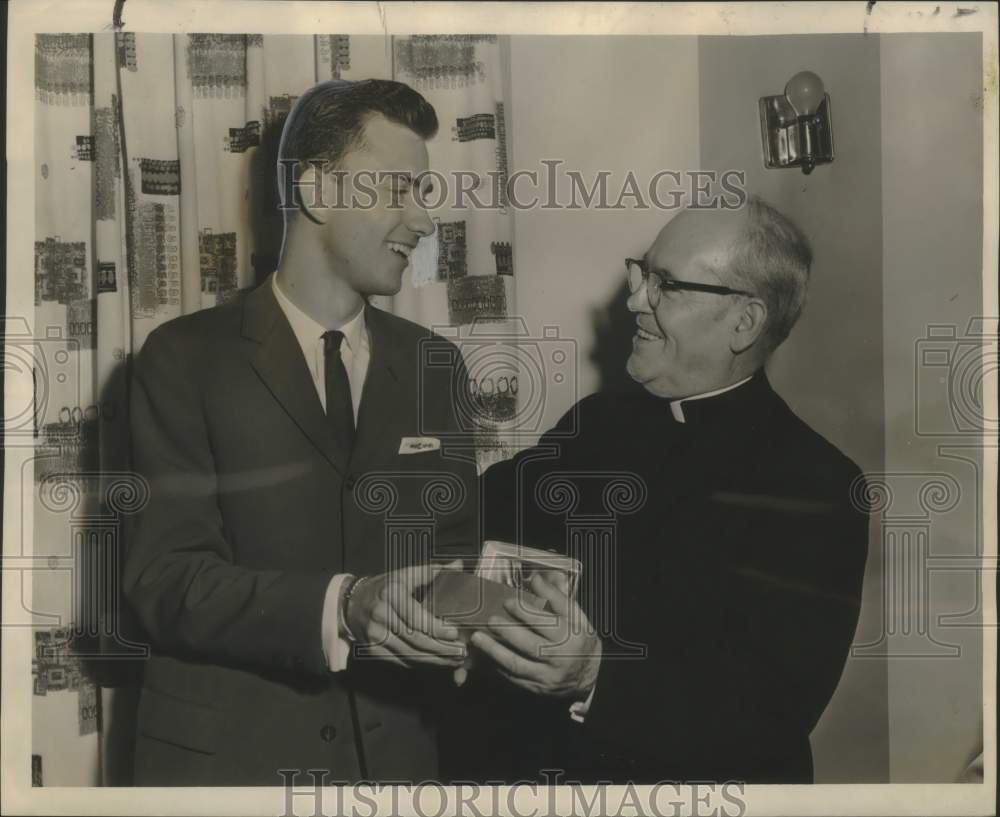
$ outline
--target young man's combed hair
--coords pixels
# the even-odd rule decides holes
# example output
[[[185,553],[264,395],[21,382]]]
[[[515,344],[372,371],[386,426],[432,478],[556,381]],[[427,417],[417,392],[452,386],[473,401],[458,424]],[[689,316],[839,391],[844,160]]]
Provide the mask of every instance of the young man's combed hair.
[[[409,128],[424,140],[432,138],[438,131],[438,120],[433,107],[419,93],[403,83],[387,80],[372,79],[361,81],[332,80],[318,84],[307,91],[296,101],[285,122],[279,147],[277,172],[281,201],[294,205],[298,203],[294,183],[291,190],[286,188],[291,180],[285,166],[290,161],[295,161],[293,181],[297,181],[310,162],[325,162],[327,169],[336,168],[344,154],[364,146],[364,132],[368,117],[380,114],[390,121]]]

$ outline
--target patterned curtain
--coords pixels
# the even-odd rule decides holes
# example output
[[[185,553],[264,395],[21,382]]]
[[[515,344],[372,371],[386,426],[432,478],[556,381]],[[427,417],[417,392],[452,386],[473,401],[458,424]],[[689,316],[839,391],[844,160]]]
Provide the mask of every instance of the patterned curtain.
[[[509,320],[515,303],[512,243],[513,212],[506,203],[508,148],[501,45],[497,36],[435,35],[397,38],[394,43],[394,77],[419,90],[436,108],[440,124],[439,136],[429,144],[430,167],[446,176],[449,195],[443,206],[435,211],[436,233],[421,242],[412,259],[410,273],[395,301],[395,312],[449,335],[461,346],[470,377],[470,398],[462,413],[466,426],[474,431],[480,468],[511,454],[508,431],[517,419],[517,322]],[[458,189],[470,191],[463,198]]]
[[[422,92],[437,109],[442,128],[429,146],[432,169],[471,171],[484,191],[506,173],[502,41],[494,36],[427,36],[396,38],[326,34],[312,36],[100,33],[37,35],[35,71],[36,221],[35,248],[35,338],[47,351],[35,373],[34,558],[46,567],[30,574],[34,622],[32,774],[35,786],[128,784],[131,719],[129,707],[144,648],[132,631],[118,592],[121,517],[140,508],[148,488],[129,471],[127,419],[128,362],[154,327],[175,317],[215,305],[263,279],[275,267],[282,228],[274,182],[275,154],[283,120],[299,93],[323,79],[398,78]],[[505,319],[514,303],[510,214],[501,206],[483,212],[441,206],[436,235],[422,241],[399,297],[381,306],[458,337],[477,317],[493,323]],[[486,413],[470,412],[490,458],[502,449],[495,433],[511,391],[497,397],[491,385]]]

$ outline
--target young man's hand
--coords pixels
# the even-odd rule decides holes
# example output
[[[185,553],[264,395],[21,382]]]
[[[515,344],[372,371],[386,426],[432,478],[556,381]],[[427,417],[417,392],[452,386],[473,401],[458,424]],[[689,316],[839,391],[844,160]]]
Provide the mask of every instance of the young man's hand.
[[[360,579],[345,610],[345,625],[363,649],[359,658],[377,658],[403,665],[426,664],[455,668],[461,665],[466,656],[466,650],[456,627],[434,616],[414,598],[414,591],[431,583],[445,565],[419,565]],[[457,567],[457,562],[446,567]]]

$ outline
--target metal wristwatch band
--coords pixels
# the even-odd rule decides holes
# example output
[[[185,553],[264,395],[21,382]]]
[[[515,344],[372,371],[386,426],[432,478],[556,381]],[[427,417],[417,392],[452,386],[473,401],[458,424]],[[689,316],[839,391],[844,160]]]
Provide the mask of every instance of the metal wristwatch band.
[[[368,577],[363,576],[361,577],[352,577],[349,582],[342,596],[342,603],[340,612],[343,625],[343,630],[349,643],[357,643],[358,639],[352,631],[348,622],[347,613],[349,604],[356,590]]]

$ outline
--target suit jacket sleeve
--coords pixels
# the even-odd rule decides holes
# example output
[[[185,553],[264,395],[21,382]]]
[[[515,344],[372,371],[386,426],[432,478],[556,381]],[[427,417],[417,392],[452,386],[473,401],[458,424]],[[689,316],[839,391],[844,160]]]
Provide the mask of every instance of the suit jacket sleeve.
[[[217,501],[216,471],[191,354],[181,352],[168,332],[158,329],[150,335],[135,362],[130,405],[134,468],[149,481],[150,500],[132,524],[123,579],[125,593],[154,645],[160,650],[184,653],[217,661],[322,673],[326,672],[321,639],[321,618],[325,592],[333,574],[329,571],[256,570],[235,564]]]

